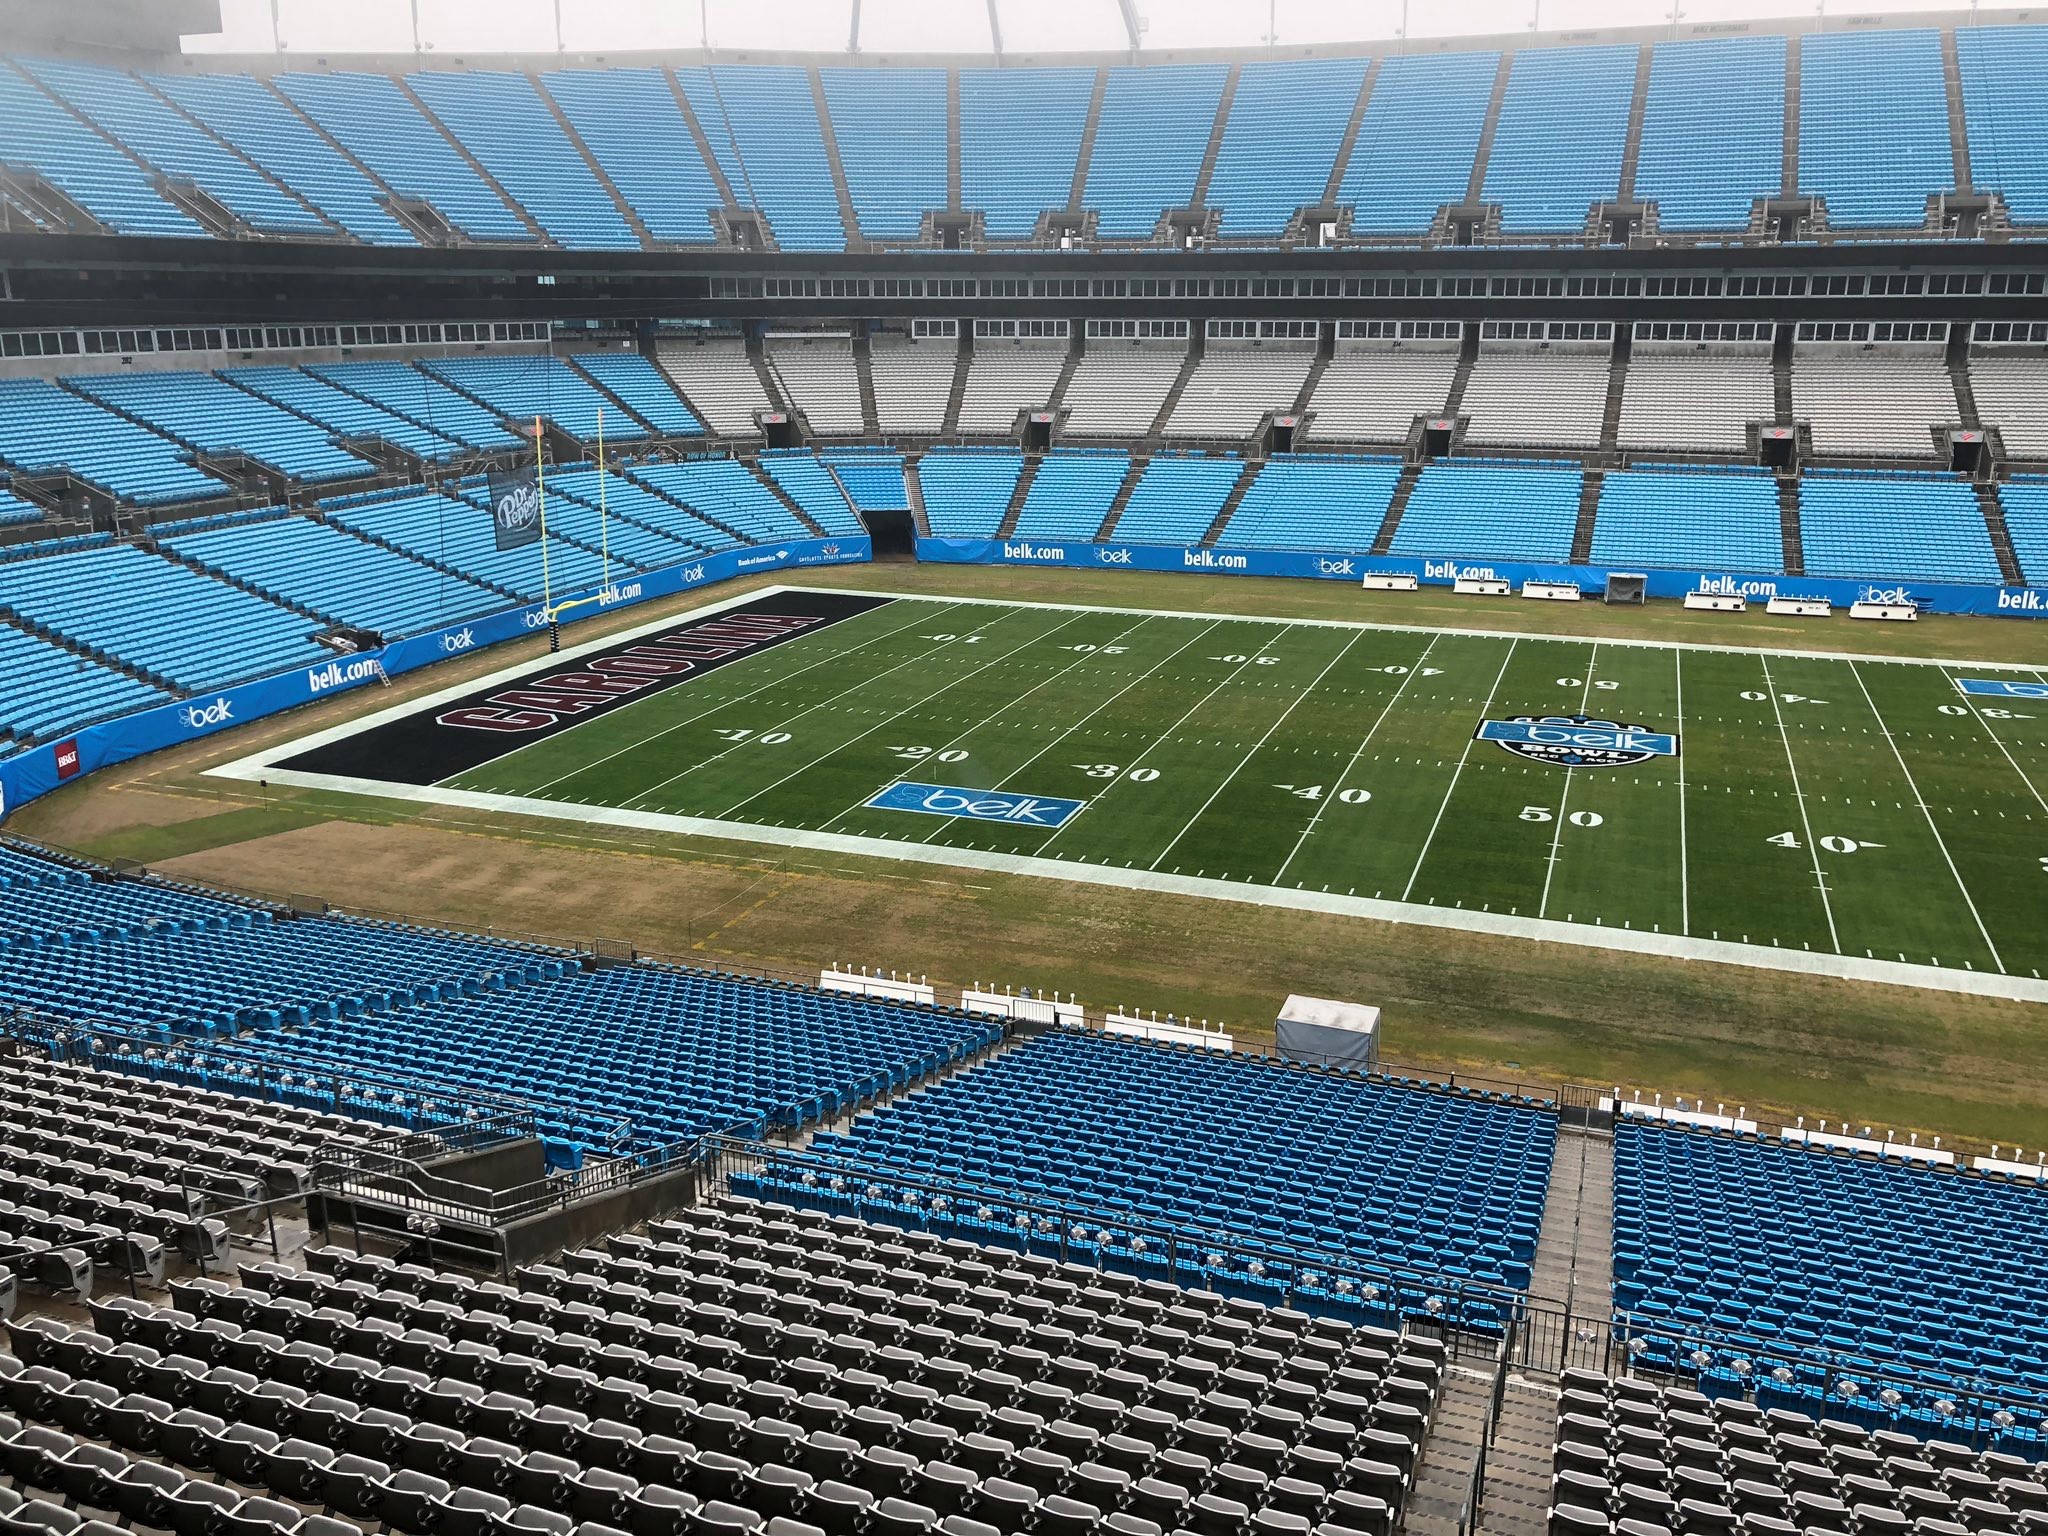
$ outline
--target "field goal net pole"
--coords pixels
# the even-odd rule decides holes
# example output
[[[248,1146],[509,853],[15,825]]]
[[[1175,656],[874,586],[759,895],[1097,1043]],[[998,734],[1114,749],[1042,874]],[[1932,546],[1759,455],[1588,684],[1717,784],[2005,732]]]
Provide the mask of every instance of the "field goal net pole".
[[[540,418],[535,420],[537,481],[539,490],[542,537],[544,595],[543,610],[549,626],[550,652],[560,650],[560,616],[572,608],[604,602],[612,587],[609,574],[607,473],[604,434],[604,412],[601,406],[597,409],[597,453],[601,554],[601,582],[595,595],[556,604],[552,601],[546,545],[546,509],[544,473],[540,468],[539,442],[542,428]]]

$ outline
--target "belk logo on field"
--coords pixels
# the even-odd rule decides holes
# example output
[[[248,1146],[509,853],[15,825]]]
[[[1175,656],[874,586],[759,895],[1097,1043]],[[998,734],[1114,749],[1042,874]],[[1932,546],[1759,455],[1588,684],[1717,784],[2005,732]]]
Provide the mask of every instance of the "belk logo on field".
[[[954,787],[905,782],[888,786],[866,802],[867,807],[1053,829],[1060,828],[1085,806],[1086,801],[1029,795],[1015,792]]]
[[[1969,695],[2048,701],[2048,683],[2018,680],[1962,678],[1954,680],[1959,692]]]
[[[1521,757],[1558,766],[1598,768],[1629,766],[1659,758],[1679,756],[1680,744],[1677,734],[1655,732],[1642,725],[1594,719],[1586,716],[1523,716],[1481,722],[1474,739],[1494,742]]]

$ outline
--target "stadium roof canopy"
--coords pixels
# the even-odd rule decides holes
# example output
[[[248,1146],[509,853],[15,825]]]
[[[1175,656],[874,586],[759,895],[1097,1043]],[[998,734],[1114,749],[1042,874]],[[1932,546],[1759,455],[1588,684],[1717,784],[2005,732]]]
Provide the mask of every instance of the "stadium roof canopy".
[[[709,50],[731,54],[988,55],[1040,57],[1060,52],[1154,55],[1209,49],[1304,51],[1401,39],[1498,38],[1536,32],[1560,41],[1579,31],[1655,27],[1694,37],[1720,24],[1781,20],[1782,31],[1831,29],[1877,15],[1977,11],[1971,0],[1809,0],[1790,18],[1788,0],[348,0],[219,0],[221,32],[184,38],[187,53],[283,54],[450,54]]]

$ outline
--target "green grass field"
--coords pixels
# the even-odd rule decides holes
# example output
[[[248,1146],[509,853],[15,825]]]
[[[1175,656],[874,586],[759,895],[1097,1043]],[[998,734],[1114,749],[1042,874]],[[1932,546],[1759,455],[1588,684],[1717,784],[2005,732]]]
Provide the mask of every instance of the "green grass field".
[[[1012,868],[1011,858],[1108,884],[1159,877],[1246,899],[1286,891],[1436,909],[1432,921],[1546,920],[1589,927],[2038,981],[2048,957],[2048,706],[1964,697],[1953,680],[1978,675],[2040,681],[2039,671],[1032,605],[903,598],[497,758],[438,788],[609,813],[743,825],[765,840],[855,839],[896,856]],[[1584,715],[1679,735],[1679,753],[1619,767],[1564,767],[1473,738],[1482,720]],[[869,803],[897,782],[1083,803],[1057,827],[880,808]]]

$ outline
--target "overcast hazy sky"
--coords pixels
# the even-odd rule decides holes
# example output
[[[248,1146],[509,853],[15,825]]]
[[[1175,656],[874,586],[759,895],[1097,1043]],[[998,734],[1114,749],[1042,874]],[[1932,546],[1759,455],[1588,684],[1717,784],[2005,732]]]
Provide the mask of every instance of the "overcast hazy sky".
[[[707,38],[715,49],[773,48],[837,52],[847,44],[851,0],[560,0],[561,44],[571,51],[696,47]],[[1271,27],[1282,46],[1395,37],[1403,21],[1404,0],[1272,0],[1222,0],[1140,0],[1147,48],[1260,45]],[[1408,33],[1416,37],[1521,31],[1538,19],[1544,31],[1594,26],[1669,24],[1673,0],[1408,0]],[[551,51],[556,47],[556,0],[417,0],[423,42],[432,52]],[[288,54],[412,50],[412,0],[278,0],[279,31]],[[986,52],[990,47],[986,0],[861,0],[863,53]],[[1007,52],[1124,47],[1116,0],[997,0]],[[1683,21],[1828,15],[1969,7],[1945,0],[1677,0]],[[271,0],[220,0],[225,31],[217,37],[187,39],[189,51],[271,51]]]

